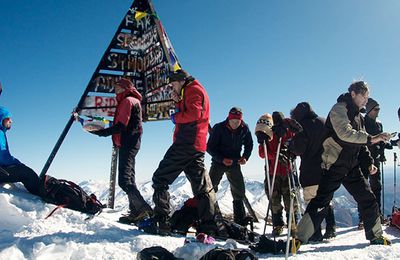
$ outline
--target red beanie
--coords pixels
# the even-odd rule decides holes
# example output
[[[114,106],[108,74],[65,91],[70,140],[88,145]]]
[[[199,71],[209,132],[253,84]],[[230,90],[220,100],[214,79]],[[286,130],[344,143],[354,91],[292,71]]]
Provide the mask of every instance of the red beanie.
[[[228,120],[235,119],[243,120],[242,119],[242,113],[241,109],[237,107],[233,107],[229,112],[228,116]]]

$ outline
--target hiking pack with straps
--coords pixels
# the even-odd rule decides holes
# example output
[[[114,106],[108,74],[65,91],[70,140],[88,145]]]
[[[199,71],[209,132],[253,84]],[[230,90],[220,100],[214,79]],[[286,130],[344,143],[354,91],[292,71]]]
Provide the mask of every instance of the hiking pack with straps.
[[[217,247],[211,250],[201,257],[200,260],[254,260],[258,259],[255,255],[248,250],[244,249],[226,249]]]
[[[78,185],[71,181],[61,179],[57,179],[53,177],[46,175],[41,180],[41,184],[39,189],[39,193],[42,199],[47,202],[53,204],[58,205],[46,218],[50,217],[57,209],[63,207],[71,209],[85,213],[93,215],[101,211],[105,207],[97,198],[93,193],[89,195]]]

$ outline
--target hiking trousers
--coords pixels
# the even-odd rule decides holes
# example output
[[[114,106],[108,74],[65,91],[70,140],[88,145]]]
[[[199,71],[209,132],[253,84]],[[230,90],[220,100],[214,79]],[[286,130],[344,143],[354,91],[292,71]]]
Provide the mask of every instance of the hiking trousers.
[[[371,240],[383,234],[379,214],[378,204],[376,203],[376,199],[369,186],[366,180],[363,176],[359,167],[350,168],[343,166],[338,166],[332,165],[329,170],[325,170],[322,176],[316,197],[312,199],[307,207],[305,214],[298,225],[297,238],[305,244],[310,238],[326,216],[328,210],[329,204],[333,197],[335,191],[343,184],[344,186],[357,202],[361,216],[361,218],[364,222],[365,231],[365,235],[368,240]]]
[[[22,182],[26,189],[31,193],[35,195],[39,195],[39,178],[37,174],[30,168],[27,166],[23,164],[19,164],[15,165],[7,166],[2,166],[0,170],[0,183],[7,183]]]
[[[209,221],[213,219],[215,209],[214,205],[215,201],[215,192],[213,191],[211,181],[204,165],[204,152],[196,151],[192,145],[176,144],[174,143],[168,150],[161,161],[157,169],[154,173],[152,178],[154,191],[153,200],[155,205],[154,212],[155,215],[160,217],[169,216],[170,212],[170,205],[169,201],[170,197],[168,190],[170,184],[172,184],[182,171],[184,172],[190,183],[194,197],[198,200],[198,213],[200,221]]]

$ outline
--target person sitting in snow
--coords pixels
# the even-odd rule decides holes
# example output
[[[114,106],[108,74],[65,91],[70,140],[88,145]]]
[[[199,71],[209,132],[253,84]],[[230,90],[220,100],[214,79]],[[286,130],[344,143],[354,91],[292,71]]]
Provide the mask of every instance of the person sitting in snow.
[[[142,132],[142,112],[141,103],[142,97],[133,84],[129,79],[122,78],[115,85],[115,90],[117,102],[117,106],[112,126],[101,130],[91,131],[91,133],[100,136],[108,136],[112,135],[113,144],[119,148],[118,181],[119,185],[128,197],[130,213],[119,218],[119,221],[123,223],[135,223],[141,219],[152,216],[152,210],[148,203],[144,200],[137,187],[135,179],[135,158],[140,148]]]
[[[348,89],[348,92],[339,96],[336,103],[330,111],[324,127],[325,137],[323,141],[322,166],[323,172],[316,196],[312,199],[308,205],[305,213],[297,227],[297,236],[294,242],[297,248],[303,243],[307,243],[309,239],[315,232],[319,228],[322,221],[326,216],[330,201],[332,200],[334,192],[343,184],[357,202],[364,225],[366,238],[373,244],[388,245],[392,243],[383,234],[377,201],[368,184],[365,180],[361,172],[361,167],[369,169],[370,174],[375,174],[377,169],[369,152],[367,146],[373,144],[383,141],[388,141],[391,136],[387,133],[382,133],[372,136],[365,131],[364,123],[360,111],[367,103],[369,95],[369,87],[365,81],[359,81],[351,84]]]
[[[230,109],[227,119],[215,125],[212,130],[207,145],[207,151],[212,157],[212,161],[209,175],[215,192],[218,192],[218,186],[225,172],[230,185],[233,201],[234,222],[245,226],[245,210],[244,206],[245,194],[245,185],[241,169],[241,165],[246,164],[251,154],[253,147],[253,142],[250,130],[247,125],[242,119],[242,112],[240,108],[234,107]],[[241,150],[244,145],[244,151],[242,156],[241,154]]]
[[[190,182],[193,194],[197,201],[197,206],[200,223],[197,231],[209,234],[213,233],[217,229],[214,221],[215,209],[215,196],[209,176],[205,168],[204,161],[209,123],[209,99],[205,90],[202,85],[185,71],[181,69],[170,73],[169,79],[173,89],[171,98],[175,101],[176,112],[171,115],[171,121],[175,124],[175,128],[173,138],[173,143],[167,151],[153,175],[152,181],[154,190],[153,199],[155,205],[154,210],[154,217],[148,231],[160,234],[168,234],[170,230],[169,216],[170,210],[169,194],[168,189],[178,176],[183,171]]]
[[[39,195],[39,178],[37,174],[30,168],[11,155],[9,149],[6,132],[11,129],[12,123],[11,115],[8,109],[4,107],[0,107],[0,169],[0,183],[7,183],[22,182],[26,189],[31,193],[35,195]]]

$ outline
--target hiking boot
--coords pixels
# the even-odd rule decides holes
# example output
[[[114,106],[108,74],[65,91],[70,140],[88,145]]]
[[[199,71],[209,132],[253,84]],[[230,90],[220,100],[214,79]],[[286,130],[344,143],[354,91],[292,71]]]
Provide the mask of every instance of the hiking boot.
[[[155,217],[148,218],[138,222],[138,228],[142,230],[147,233],[160,235],[162,236],[166,236],[171,234],[171,228],[169,220],[169,218],[165,216],[153,216]]]
[[[323,237],[325,239],[330,239],[336,237],[336,232],[335,228],[327,228]]]
[[[218,227],[215,221],[211,220],[207,220],[209,221],[202,221],[198,226],[196,230],[197,232],[197,234],[202,233],[206,234],[209,236],[214,236],[218,235],[219,228]],[[225,236],[229,235],[226,233],[224,233]]]
[[[138,222],[151,217],[151,211],[143,211],[137,214],[131,212],[130,214],[121,216],[119,219],[119,222],[125,224],[134,224],[138,223]]]
[[[278,236],[282,234],[283,232],[283,226],[277,226],[273,228],[272,233],[273,236]]]
[[[323,241],[323,236],[320,229],[318,229],[309,239],[310,242],[319,242]]]
[[[370,239],[370,244],[373,245],[391,245],[391,241],[387,238],[383,236],[380,236],[375,238],[371,240]]]
[[[360,221],[358,225],[358,230],[363,230],[364,229],[364,225],[363,221]]]

